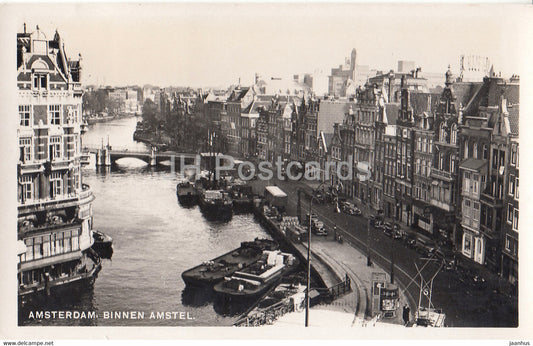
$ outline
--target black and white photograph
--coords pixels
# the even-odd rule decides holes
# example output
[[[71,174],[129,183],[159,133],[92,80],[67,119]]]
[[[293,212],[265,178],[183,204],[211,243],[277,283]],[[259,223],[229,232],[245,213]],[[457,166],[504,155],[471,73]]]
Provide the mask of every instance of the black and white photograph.
[[[523,219],[519,222],[520,141],[524,144],[527,162],[530,105],[520,123],[521,98],[525,104],[532,91],[520,81],[531,77],[532,4],[205,3],[79,3],[0,3],[2,42],[2,170],[2,307],[2,340],[18,340],[62,340],[53,330],[67,330],[70,339],[106,338],[139,338],[146,330],[161,330],[167,337],[224,338],[226,331],[235,337],[308,338],[387,339],[391,338],[502,339],[502,345],[529,344],[530,288],[527,180]],[[200,327],[221,327],[204,333]]]

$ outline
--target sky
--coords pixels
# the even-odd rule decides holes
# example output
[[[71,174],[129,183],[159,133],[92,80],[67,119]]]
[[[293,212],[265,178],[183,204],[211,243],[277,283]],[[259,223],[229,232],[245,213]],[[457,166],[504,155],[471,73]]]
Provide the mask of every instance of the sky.
[[[521,50],[528,38],[523,29],[530,11],[522,5],[424,5],[300,4],[158,4],[56,4],[46,5],[19,4],[10,6],[10,22],[17,32],[23,31],[23,23],[27,24],[28,31],[34,31],[37,24],[50,39],[57,29],[63,37],[68,56],[75,58],[80,52],[83,58],[83,84],[127,85],[190,86],[194,87],[225,86],[236,83],[251,84],[255,73],[267,78],[272,76],[285,78],[298,73],[311,73],[320,69],[327,76],[332,67],[338,67],[355,47],[357,51],[357,64],[385,71],[396,69],[398,60],[412,60],[426,72],[445,73],[449,64],[456,75],[459,71],[459,58],[461,54],[487,56],[504,76],[521,73],[518,68],[525,58]]]

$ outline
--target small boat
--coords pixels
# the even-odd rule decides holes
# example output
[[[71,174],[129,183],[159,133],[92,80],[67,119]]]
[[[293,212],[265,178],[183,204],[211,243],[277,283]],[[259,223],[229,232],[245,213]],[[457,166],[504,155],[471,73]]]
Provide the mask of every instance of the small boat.
[[[203,263],[182,273],[182,278],[187,286],[202,286],[213,285],[223,280],[226,276],[231,275],[236,271],[243,268],[260,259],[264,250],[274,250],[278,248],[278,244],[273,240],[257,238],[253,241],[247,241],[241,243],[240,247],[211,260]]]
[[[197,201],[198,194],[193,184],[187,180],[186,181],[182,181],[177,184],[177,195],[179,202],[183,205],[194,205]]]
[[[228,193],[221,190],[208,190],[200,189],[198,199],[198,203],[201,209],[205,216],[209,219],[221,219],[225,220],[230,219],[233,215],[233,202]]]
[[[94,242],[91,248],[102,258],[106,258],[108,259],[112,257],[113,251],[113,245],[112,247],[113,240],[110,236],[105,234],[101,231],[93,230],[93,236]]]
[[[279,250],[265,250],[260,259],[243,269],[235,272],[231,277],[227,277],[213,287],[215,292],[228,298],[253,299],[257,299],[281,280],[283,276],[295,270],[299,263],[298,259],[290,253],[283,253]]]
[[[233,208],[236,213],[241,213],[250,212],[253,207],[253,200],[254,196],[253,194],[252,187],[243,183],[239,184],[238,182],[231,186],[229,190],[231,197],[233,201]]]

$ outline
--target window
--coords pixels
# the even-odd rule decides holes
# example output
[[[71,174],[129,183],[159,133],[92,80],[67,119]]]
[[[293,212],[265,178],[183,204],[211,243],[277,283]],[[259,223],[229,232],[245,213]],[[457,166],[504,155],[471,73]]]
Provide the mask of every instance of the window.
[[[441,123],[440,128],[440,132],[439,136],[440,142],[446,143],[447,141],[447,136],[444,123]]]
[[[513,209],[514,209],[512,205],[513,204],[508,204],[508,212],[507,221],[510,225],[512,223],[513,219]]]
[[[19,105],[19,110],[20,126],[30,126],[31,122],[31,106],[29,105]]]
[[[488,159],[488,147],[485,143],[483,146],[483,159],[486,159],[484,160]]]
[[[473,155],[472,157],[477,159],[478,157],[478,144],[476,143],[474,143],[473,148]]]
[[[417,159],[415,165],[415,172],[416,174],[420,174],[420,159]]]
[[[51,198],[55,198],[57,195],[61,195],[62,193],[62,178],[60,173],[59,172],[55,172],[50,174],[50,194]]]
[[[23,202],[27,200],[32,200],[33,198],[33,178],[28,175],[24,175],[20,177],[21,190],[21,201]]]
[[[455,164],[455,155],[452,155],[450,158],[450,173],[454,173],[456,169]]]
[[[519,211],[518,209],[514,209],[513,226],[513,230],[518,231],[518,225]]]
[[[505,245],[505,249],[508,251],[512,250],[511,249],[511,244],[510,237],[508,236],[506,236]]]
[[[61,137],[59,136],[53,136],[51,137],[50,138],[50,160],[60,159],[61,157]]]
[[[49,105],[49,114],[50,124],[55,125],[61,125],[60,106],[61,105]]]
[[[499,162],[499,166],[501,167],[505,166],[505,151],[501,150],[500,151]]]
[[[515,194],[515,177],[514,175],[510,175],[509,177],[509,181],[508,194],[512,196]]]
[[[515,197],[518,201],[519,197],[519,179],[517,176],[515,184]]]
[[[479,221],[480,205],[478,202],[474,202],[473,205],[473,218],[475,221]]]
[[[516,145],[513,144],[511,148],[511,164],[514,165],[516,164],[516,156],[517,152],[516,152],[517,150]]]
[[[439,169],[442,170],[444,169],[444,155],[441,151],[441,153],[439,153]]]
[[[492,167],[493,169],[497,169],[498,167],[498,151],[497,149],[493,149],[492,160]]]
[[[465,172],[464,175],[463,186],[463,190],[465,193],[469,193],[470,191],[470,180],[471,174],[469,172]]]
[[[469,154],[468,152],[469,150],[468,142],[466,141],[465,140],[464,147],[464,159],[467,159]]]
[[[47,88],[48,83],[47,82],[47,75],[45,74],[34,74],[33,77],[33,88],[37,90],[46,90]]]
[[[31,151],[32,145],[32,139],[28,137],[26,138],[20,138],[19,141],[19,160],[24,163],[26,163],[32,160],[32,149]]]
[[[475,195],[476,194],[478,193],[479,181],[479,175],[477,174],[473,174],[472,183],[472,191]]]
[[[433,141],[431,138],[429,141],[429,153],[432,153],[433,151]]]
[[[456,124],[453,124],[451,128],[451,144],[456,144],[457,142],[457,128]]]
[[[471,254],[471,242],[472,240],[470,235],[465,233],[464,235],[463,242],[463,253],[467,254],[469,257]]]

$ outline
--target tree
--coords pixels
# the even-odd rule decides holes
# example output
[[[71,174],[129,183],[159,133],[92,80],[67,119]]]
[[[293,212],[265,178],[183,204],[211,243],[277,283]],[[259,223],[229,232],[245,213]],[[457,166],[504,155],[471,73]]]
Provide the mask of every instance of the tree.
[[[156,104],[150,99],[146,99],[143,105],[142,115],[143,121],[144,124],[147,125],[152,128],[156,128],[159,124],[157,108]]]

